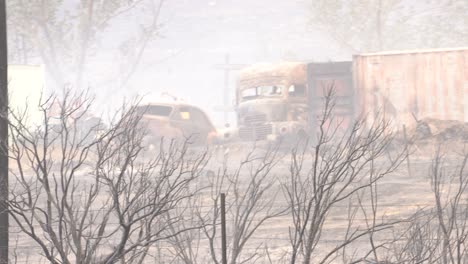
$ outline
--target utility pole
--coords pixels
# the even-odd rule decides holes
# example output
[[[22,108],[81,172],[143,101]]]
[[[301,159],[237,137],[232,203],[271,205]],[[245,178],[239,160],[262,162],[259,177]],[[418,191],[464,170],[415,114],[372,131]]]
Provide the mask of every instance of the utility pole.
[[[221,193],[221,224],[222,244],[222,264],[227,264],[227,248],[226,229],[226,219],[225,200],[225,193]]]
[[[247,65],[243,64],[231,64],[230,61],[230,57],[228,53],[226,53],[225,56],[224,64],[221,64],[215,65],[216,68],[224,71],[224,81],[223,100],[224,122],[227,123],[228,121],[228,111],[227,109],[230,103],[229,102],[230,86],[229,88],[230,72],[232,71],[239,70]]]
[[[229,73],[230,69],[228,68],[225,68],[224,73],[224,84],[223,99],[223,103],[224,107],[227,107],[229,104]],[[226,67],[230,64],[230,61],[229,54],[226,54],[225,57],[225,63]],[[224,122],[227,123],[228,119],[228,114],[226,110],[224,112]]]
[[[8,207],[7,203],[8,199],[8,131],[8,81],[7,70],[8,64],[7,55],[8,57],[7,48],[7,37],[6,14],[6,0],[0,0],[0,264],[8,264],[9,231]]]

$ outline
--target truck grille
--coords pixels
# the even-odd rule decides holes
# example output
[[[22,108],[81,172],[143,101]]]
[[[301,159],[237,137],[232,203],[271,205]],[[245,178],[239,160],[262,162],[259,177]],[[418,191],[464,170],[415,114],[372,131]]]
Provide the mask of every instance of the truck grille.
[[[256,114],[252,115],[248,115],[244,117],[244,122],[246,126],[253,126],[267,122],[266,121],[266,115],[264,114]]]
[[[270,124],[264,124],[260,125],[244,127],[240,127],[239,130],[239,135],[242,140],[255,140],[253,141],[259,140],[263,140],[267,138],[267,135],[272,134],[272,125]]]

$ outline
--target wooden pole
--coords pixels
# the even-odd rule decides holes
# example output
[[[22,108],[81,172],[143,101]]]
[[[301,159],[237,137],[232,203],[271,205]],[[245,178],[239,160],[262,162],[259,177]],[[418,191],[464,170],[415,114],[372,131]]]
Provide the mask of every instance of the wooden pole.
[[[9,230],[8,208],[7,204],[8,198],[8,119],[8,83],[7,68],[8,64],[7,55],[7,37],[6,14],[6,0],[0,0],[0,264],[8,264]]]
[[[225,69],[224,74],[224,84],[223,99],[223,103],[224,107],[227,107],[229,104],[229,75],[230,71],[229,69]],[[226,110],[228,109],[225,109],[224,114],[224,122],[225,124],[228,123],[228,113]],[[229,65],[230,63],[230,61],[229,54],[226,54],[225,57],[225,65]]]
[[[225,194],[223,193],[221,193],[221,224],[222,244],[222,264],[227,264],[227,248],[226,229],[226,220],[225,201]]]

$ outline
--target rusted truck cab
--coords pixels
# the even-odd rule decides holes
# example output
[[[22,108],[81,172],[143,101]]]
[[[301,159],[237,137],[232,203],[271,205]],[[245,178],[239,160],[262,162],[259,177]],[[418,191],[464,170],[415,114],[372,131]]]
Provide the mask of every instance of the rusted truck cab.
[[[302,63],[284,62],[286,63],[268,64],[259,64],[248,67],[240,72],[236,95],[236,99],[239,133],[239,137],[244,141],[269,140],[276,140],[282,137],[288,138],[307,134],[308,115],[307,64]]]
[[[354,96],[352,84],[351,62],[304,63],[300,62],[282,62],[271,64],[258,64],[247,67],[240,72],[236,94],[236,100],[239,135],[240,139],[244,141],[273,140],[296,141],[301,138],[311,136],[316,129],[317,122],[323,110],[323,101],[326,90],[331,88],[335,89],[336,108],[333,113],[346,125],[354,116]]]

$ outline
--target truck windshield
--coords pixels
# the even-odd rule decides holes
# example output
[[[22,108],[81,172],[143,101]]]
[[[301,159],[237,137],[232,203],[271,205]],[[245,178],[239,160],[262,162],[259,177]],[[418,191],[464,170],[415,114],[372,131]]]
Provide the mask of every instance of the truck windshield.
[[[249,88],[242,90],[241,95],[242,99],[246,100],[255,99],[261,97],[274,97],[281,96],[284,90],[284,87],[279,85],[273,85],[271,86],[261,86],[257,87]]]
[[[137,108],[137,113],[140,114],[150,115],[161,116],[169,116],[172,111],[172,107],[168,106],[160,105],[149,105],[145,106],[141,106]]]
[[[288,90],[289,97],[301,97],[305,96],[306,92],[306,88],[305,85],[297,84],[293,84],[295,85],[291,85]]]

